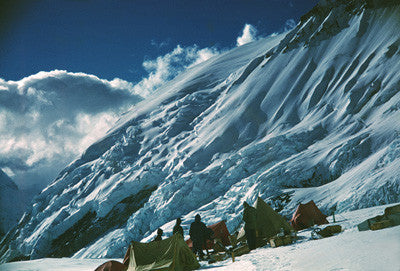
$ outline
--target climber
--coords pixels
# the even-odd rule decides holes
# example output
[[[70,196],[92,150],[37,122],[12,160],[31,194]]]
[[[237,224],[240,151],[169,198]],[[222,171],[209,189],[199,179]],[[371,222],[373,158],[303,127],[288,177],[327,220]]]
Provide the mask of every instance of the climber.
[[[182,235],[182,237],[184,236],[184,232],[182,227],[181,226],[181,218],[177,218],[176,221],[176,223],[174,227],[173,228],[173,234],[178,233],[181,235]]]
[[[195,221],[191,224],[189,233],[191,239],[193,243],[193,252],[199,256],[199,259],[203,259],[204,255],[203,250],[203,246],[205,245],[207,236],[207,229],[206,225],[202,222],[201,223],[201,218],[199,214],[198,213],[195,217]]]
[[[157,235],[153,241],[160,241],[162,240],[163,230],[160,228],[158,228],[157,233]]]
[[[250,250],[252,250],[256,248],[256,221],[257,213],[255,208],[250,206],[247,202],[244,202],[243,205],[244,209],[243,214],[243,220],[245,224],[244,228],[248,246]]]

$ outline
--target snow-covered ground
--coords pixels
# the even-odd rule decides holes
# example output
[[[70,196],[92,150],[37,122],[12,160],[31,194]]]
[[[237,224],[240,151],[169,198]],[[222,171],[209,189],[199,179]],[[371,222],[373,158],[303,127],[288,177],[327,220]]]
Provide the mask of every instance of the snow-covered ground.
[[[304,230],[299,232],[299,241],[291,245],[277,248],[264,247],[255,250],[248,254],[236,258],[234,264],[230,259],[212,264],[202,263],[201,269],[212,271],[236,270],[240,271],[271,270],[366,270],[396,271],[400,269],[400,226],[374,231],[358,232],[356,225],[366,219],[383,213],[384,208],[391,205],[385,205],[343,213],[336,215],[336,222],[344,227],[344,232],[329,238],[317,240],[311,240],[311,230]],[[64,258],[52,259],[48,258],[0,265],[0,270],[5,271],[88,271],[93,270],[108,259],[84,259]],[[327,219],[332,222],[332,216]],[[120,261],[123,259],[114,259]]]
[[[1,271],[92,271],[96,269],[96,267],[108,260],[102,259],[84,259],[62,258],[45,258],[36,260],[11,263],[0,265]],[[119,261],[122,259],[114,259]]]
[[[369,270],[400,270],[400,226],[374,231],[369,231],[359,232],[356,226],[361,222],[371,217],[382,214],[387,205],[353,211],[336,215],[336,222],[343,227],[344,232],[333,237],[316,240],[311,240],[311,230],[304,230],[299,232],[299,241],[291,245],[277,248],[259,248],[249,254],[238,257],[234,264],[230,260],[212,265],[216,267],[207,270],[216,270],[220,271],[237,270],[249,271],[258,270]],[[328,217],[328,221],[333,222],[332,217]]]

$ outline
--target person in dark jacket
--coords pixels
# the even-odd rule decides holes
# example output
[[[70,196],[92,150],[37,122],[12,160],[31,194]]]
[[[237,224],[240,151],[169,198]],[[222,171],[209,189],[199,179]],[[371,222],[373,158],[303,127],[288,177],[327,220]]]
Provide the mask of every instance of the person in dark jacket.
[[[202,222],[201,223],[201,218],[199,214],[198,213],[195,217],[195,221],[191,224],[189,233],[193,244],[193,252],[198,255],[201,260],[204,256],[203,249],[203,247],[206,241],[207,233],[207,229],[206,225]]]
[[[256,215],[257,213],[255,208],[251,206],[246,202],[244,202],[243,205],[244,209],[243,214],[243,220],[245,224],[244,228],[248,246],[250,250],[252,250],[256,248]]]
[[[182,235],[182,237],[184,236],[184,232],[182,227],[180,226],[181,224],[181,218],[177,218],[176,221],[176,223],[174,227],[173,228],[173,234],[178,233]]]
[[[157,233],[157,235],[153,241],[161,241],[162,239],[163,230],[160,228],[158,228]]]

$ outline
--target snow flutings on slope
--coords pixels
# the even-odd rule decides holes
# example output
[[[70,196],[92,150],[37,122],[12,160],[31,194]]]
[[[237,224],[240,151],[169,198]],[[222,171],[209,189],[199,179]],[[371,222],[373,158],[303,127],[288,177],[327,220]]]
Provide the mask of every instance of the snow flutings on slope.
[[[1,260],[64,256],[87,257],[121,257],[131,240],[148,240],[159,226],[169,233],[176,217],[182,217],[184,230],[187,230],[196,213],[200,213],[207,224],[225,219],[230,231],[235,231],[241,222],[242,203],[246,199],[251,205],[259,195],[284,215],[291,215],[299,201],[314,199],[325,213],[332,208],[342,211],[400,201],[400,181],[396,170],[400,162],[399,134],[400,130],[400,37],[398,31],[400,24],[400,6],[390,1],[359,1],[325,1],[306,14],[294,29],[286,33],[243,45],[191,68],[163,86],[157,94],[142,102],[122,117],[108,135],[88,148],[82,156],[62,171],[56,180],[37,197],[31,210],[25,214],[16,230],[9,232],[0,245]]]

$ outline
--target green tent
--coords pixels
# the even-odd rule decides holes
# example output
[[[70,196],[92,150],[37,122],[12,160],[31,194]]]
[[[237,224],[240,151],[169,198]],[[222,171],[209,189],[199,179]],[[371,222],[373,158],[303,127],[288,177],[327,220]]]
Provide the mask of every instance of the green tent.
[[[258,197],[254,206],[256,210],[257,214],[257,220],[256,224],[257,234],[257,239],[268,239],[272,237],[280,232],[282,228],[286,234],[293,230],[289,223],[280,215],[276,212],[266,203],[259,197]],[[239,233],[238,238],[241,241],[245,239],[245,235],[244,228],[242,228]]]
[[[130,249],[130,257],[128,271],[138,271],[155,270],[159,271],[166,270],[182,271],[189,270],[193,270],[199,268],[200,266],[195,256],[185,242],[180,234],[175,234],[171,237],[160,241],[156,241],[148,243],[132,242]]]
[[[258,197],[255,204],[255,207],[257,211],[257,229],[259,238],[270,238],[279,233],[282,228],[287,235],[293,229],[289,224],[283,217],[273,210],[271,206],[266,203],[259,197]]]

